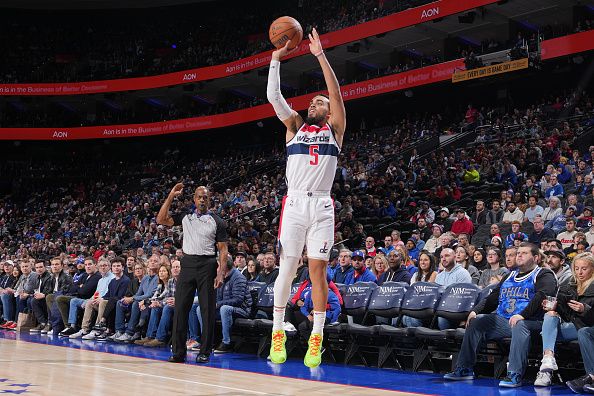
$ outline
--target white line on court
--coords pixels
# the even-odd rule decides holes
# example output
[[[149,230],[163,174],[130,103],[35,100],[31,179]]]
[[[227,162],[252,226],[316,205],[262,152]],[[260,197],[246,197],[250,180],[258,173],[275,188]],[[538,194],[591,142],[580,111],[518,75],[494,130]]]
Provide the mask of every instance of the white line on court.
[[[94,368],[115,371],[142,376],[168,380],[202,385],[212,387],[220,388],[242,392],[264,395],[269,395],[269,393],[245,389],[213,384],[210,383],[194,381],[164,376],[143,373],[134,371],[118,369],[94,365],[86,365],[76,364],[76,367]],[[72,367],[72,365],[63,363],[43,363],[49,365],[56,365]]]

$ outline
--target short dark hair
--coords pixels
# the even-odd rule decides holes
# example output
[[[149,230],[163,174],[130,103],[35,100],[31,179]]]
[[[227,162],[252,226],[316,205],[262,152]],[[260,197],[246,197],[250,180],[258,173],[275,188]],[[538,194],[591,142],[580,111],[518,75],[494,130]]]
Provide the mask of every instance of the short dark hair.
[[[117,256],[111,260],[111,264],[113,265],[115,263],[119,263],[123,266],[126,261],[123,257]]]
[[[530,252],[532,256],[538,256],[540,255],[540,251],[539,247],[532,243],[528,242],[522,242],[520,245],[520,247],[526,247],[530,248]]]

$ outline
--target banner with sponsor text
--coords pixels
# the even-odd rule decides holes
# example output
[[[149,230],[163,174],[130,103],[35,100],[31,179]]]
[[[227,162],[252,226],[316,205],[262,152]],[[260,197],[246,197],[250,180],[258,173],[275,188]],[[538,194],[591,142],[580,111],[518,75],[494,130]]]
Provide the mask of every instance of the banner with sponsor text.
[[[272,51],[268,51],[229,63],[148,77],[144,77],[72,83],[40,83],[0,84],[0,96],[27,96],[91,94],[124,91],[150,89],[184,84],[226,77],[262,67],[269,64]],[[321,40],[324,48],[329,48],[365,38],[455,14],[497,2],[497,0],[441,0],[429,4],[409,9],[367,22],[322,35]],[[308,41],[304,40],[297,51],[286,58],[288,59],[309,53]]]
[[[148,136],[193,131],[225,127],[271,117],[275,115],[271,105],[265,104],[228,113],[184,119],[152,123],[140,124],[100,126],[65,128],[0,128],[0,140],[68,140]],[[452,73],[464,67],[463,60],[459,59],[452,61],[347,85],[341,87],[341,92],[345,101],[363,98],[374,95],[411,88],[417,86],[450,80]],[[310,100],[316,93],[309,94],[287,99],[290,106],[297,111],[307,108]]]
[[[473,79],[486,77],[503,73],[505,73],[528,68],[529,64],[528,58],[524,58],[522,59],[514,60],[492,65],[482,67],[470,70],[456,71],[452,76],[452,82],[455,83]]]

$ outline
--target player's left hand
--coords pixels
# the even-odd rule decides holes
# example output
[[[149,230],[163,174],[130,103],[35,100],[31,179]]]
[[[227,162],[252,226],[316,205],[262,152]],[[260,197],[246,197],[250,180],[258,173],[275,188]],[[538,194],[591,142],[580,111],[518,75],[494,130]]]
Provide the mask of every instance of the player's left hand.
[[[310,52],[314,55],[319,55],[323,50],[322,45],[317,31],[314,27],[308,37],[310,41],[309,46]]]
[[[512,326],[512,328],[516,325],[518,321],[523,320],[524,320],[524,317],[521,315],[517,314],[510,317],[509,322],[511,328]]]

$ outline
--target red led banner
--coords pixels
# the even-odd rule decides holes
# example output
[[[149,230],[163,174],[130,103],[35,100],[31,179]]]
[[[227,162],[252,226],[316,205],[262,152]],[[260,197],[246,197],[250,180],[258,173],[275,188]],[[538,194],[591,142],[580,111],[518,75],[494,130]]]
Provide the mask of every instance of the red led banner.
[[[202,130],[229,126],[275,116],[271,105],[265,104],[228,113],[170,121],[142,124],[98,126],[67,128],[0,128],[0,140],[67,140],[145,136]],[[370,80],[351,84],[341,87],[341,92],[345,101],[352,100],[446,80],[450,80],[453,72],[464,67],[463,60],[459,59],[441,64],[433,65],[409,71],[390,75]],[[306,109],[314,93],[287,99],[289,104],[295,110]]]
[[[6,84],[0,84],[0,95],[5,96],[76,95],[149,89],[177,85],[226,77],[265,66],[270,62],[271,50],[262,53],[225,64],[148,77],[70,83]],[[321,36],[322,43],[325,48],[329,48],[358,40],[375,35],[403,28],[497,2],[497,0],[442,0],[418,7],[409,9],[361,24],[325,34]],[[309,53],[308,41],[304,41],[296,52],[289,57],[295,57]]]
[[[585,32],[577,33],[548,40],[542,42],[541,47],[541,59],[544,60],[586,51],[594,49],[594,30],[590,30]]]

